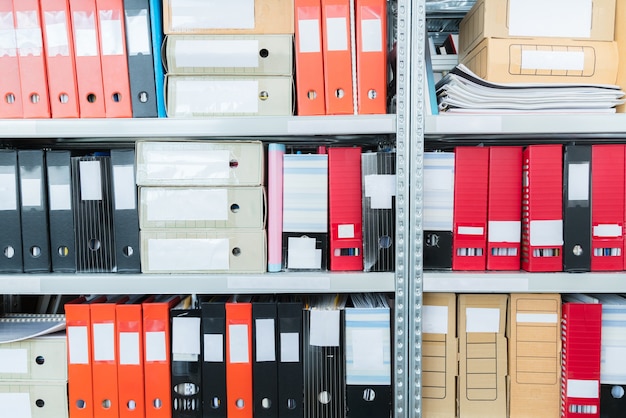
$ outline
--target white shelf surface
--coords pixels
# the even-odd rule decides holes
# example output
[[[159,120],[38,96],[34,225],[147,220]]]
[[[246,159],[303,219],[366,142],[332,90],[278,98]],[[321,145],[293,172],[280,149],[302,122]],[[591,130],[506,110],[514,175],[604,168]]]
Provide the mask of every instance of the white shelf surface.
[[[522,134],[526,135],[539,134],[613,134],[626,133],[626,114],[622,113],[616,114],[549,114],[535,113],[524,115],[483,114],[470,115],[450,114],[442,114],[435,116],[426,116],[425,121],[425,135],[478,134]]]
[[[338,116],[246,117],[184,118],[142,118],[76,119],[38,119],[0,120],[0,138],[134,138],[180,138],[221,136],[225,137],[264,136],[339,135],[374,134],[392,134],[396,132],[396,114],[386,114],[384,115],[344,115]]]
[[[622,272],[548,273],[511,272],[440,272],[424,271],[423,276],[423,292],[483,293],[626,293],[626,272]]]
[[[0,275],[0,294],[190,294],[230,294],[283,293],[344,293],[367,292],[395,292],[395,280],[394,273],[352,272],[284,272],[282,273],[247,274],[136,274],[92,273],[60,274],[56,273],[44,274],[12,274]]]

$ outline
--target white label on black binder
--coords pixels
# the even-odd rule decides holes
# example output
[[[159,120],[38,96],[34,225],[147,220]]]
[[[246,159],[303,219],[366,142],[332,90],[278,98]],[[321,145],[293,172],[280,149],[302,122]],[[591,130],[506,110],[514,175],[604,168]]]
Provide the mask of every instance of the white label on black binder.
[[[145,332],[145,360],[148,362],[164,361],[167,359],[166,346],[166,339],[165,332],[161,331],[155,332]]]
[[[28,351],[25,349],[0,349],[0,374],[24,374],[28,373]]]
[[[521,69],[528,70],[581,71],[585,69],[585,52],[581,51],[549,51],[527,50],[523,49],[521,53]]]
[[[71,210],[71,190],[69,184],[49,184],[49,200],[50,210],[54,211],[59,210]]]
[[[80,57],[87,56],[98,56],[98,45],[95,21],[95,15],[90,12],[78,11],[72,13],[72,21],[76,55]]]
[[[494,308],[466,308],[466,321],[465,332],[470,333],[496,333],[500,332],[500,309]]]
[[[139,333],[135,332],[119,332],[119,360],[120,364],[125,365],[140,365],[139,338]]]
[[[383,343],[384,339],[383,330],[379,329],[352,329],[352,354],[353,366],[355,370],[367,370],[372,371],[385,369],[384,360],[384,347]]]
[[[230,247],[228,238],[208,239],[148,239],[148,269],[152,271],[182,271],[229,270]]]
[[[593,226],[593,237],[622,237],[622,226],[618,224],[601,224]]]
[[[172,320],[172,353],[179,354],[201,355],[200,344],[200,326],[201,320],[197,317],[174,317]]]
[[[383,52],[382,24],[380,19],[365,19],[361,21],[361,32],[362,52]]]
[[[553,0],[549,1],[539,0],[509,0],[508,20],[509,36],[514,37],[518,36],[527,37],[553,37],[576,38],[590,38],[592,23],[592,0]]]
[[[136,192],[134,172],[134,165],[115,165],[113,168],[113,177],[115,209],[118,210],[132,210],[136,208]]]
[[[567,398],[599,399],[600,382],[596,380],[587,380],[567,379]]]
[[[233,324],[228,326],[229,335],[228,340],[229,357],[230,363],[250,363],[248,332],[248,325],[242,324]]]
[[[255,336],[256,352],[256,357],[255,361],[260,362],[271,362],[276,361],[275,325],[274,319],[255,319],[256,332]]]
[[[366,175],[364,178],[364,182],[365,196],[370,198],[370,209],[392,209],[392,196],[396,195],[396,175]]]
[[[150,28],[146,9],[141,9],[143,10],[135,11],[131,16],[127,11],[126,16],[126,36],[128,48],[128,54],[132,56],[142,55],[151,56],[151,39]]]
[[[228,199],[228,188],[190,188],[180,189],[169,187],[158,188],[154,187],[142,188],[142,196],[149,221],[227,221],[229,208]]]
[[[182,39],[176,41],[176,47],[174,52],[175,66],[178,68],[189,67],[212,68],[255,68],[259,67],[259,41],[251,39],[250,40],[220,39]],[[202,54],[197,52],[202,50]]]
[[[115,329],[113,323],[97,323],[93,325],[93,351],[94,361],[115,361]]]
[[[340,310],[324,310],[310,309],[310,345],[315,346],[339,346],[340,342]]]
[[[343,17],[337,17],[335,18],[326,18],[327,47],[328,51],[348,51],[348,26],[347,19]]]
[[[87,326],[68,326],[67,328],[68,350],[69,354],[68,358],[69,364],[89,364],[88,345]]]
[[[124,55],[124,43],[125,41],[120,16],[115,16],[115,10],[103,10],[99,12],[100,41],[101,51],[103,56],[107,56]]]
[[[255,114],[259,112],[259,80],[237,80],[192,78],[194,79],[172,79],[171,83],[175,83],[175,95],[172,99],[175,104],[174,112],[179,115],[200,114]]]
[[[31,418],[31,407],[30,394],[27,392],[12,392],[10,393],[0,393],[0,408],[3,416],[14,418]]]
[[[16,174],[10,174],[0,173],[0,210],[17,210],[17,197],[16,178]]]
[[[222,334],[204,334],[204,362],[218,362],[220,363],[224,362],[224,357],[223,338],[224,338]]]
[[[217,0],[170,0],[169,3],[171,10],[171,28],[179,31],[192,28],[197,29],[255,29],[255,0],[231,0],[227,1]]]
[[[448,334],[448,307],[446,306],[424,305],[422,309],[422,330],[424,333],[443,334]]]
[[[288,250],[287,269],[319,269],[321,266],[321,259],[322,255],[320,249],[316,249],[316,239],[304,236],[306,237],[288,237]]]
[[[563,220],[537,220],[535,221],[530,221],[530,242],[531,246],[556,246],[563,245]]]
[[[80,183],[81,200],[102,200],[102,183],[100,165],[100,161],[95,160],[95,161],[79,161]]]
[[[298,333],[280,333],[280,361],[285,363],[288,362],[300,362],[300,357],[299,355],[300,351],[300,339]]]
[[[521,240],[521,221],[489,221],[487,230],[488,236],[488,242],[493,243],[519,243]]]
[[[552,324],[556,324],[558,319],[556,313],[546,313],[542,314],[536,313],[516,313],[516,323],[533,323]]]
[[[30,178],[21,178],[21,201],[23,207],[41,207],[42,203],[41,187],[42,185],[40,177],[35,179]]]
[[[568,164],[568,201],[589,201],[589,181],[590,163],[576,163],[574,164]]]
[[[338,233],[337,231],[338,238],[343,239],[351,239],[355,237],[355,225],[353,224],[340,224],[342,225],[338,225]]]
[[[303,19],[298,21],[298,29],[299,31],[298,38],[300,53],[321,53],[320,38],[320,21],[317,19]]]

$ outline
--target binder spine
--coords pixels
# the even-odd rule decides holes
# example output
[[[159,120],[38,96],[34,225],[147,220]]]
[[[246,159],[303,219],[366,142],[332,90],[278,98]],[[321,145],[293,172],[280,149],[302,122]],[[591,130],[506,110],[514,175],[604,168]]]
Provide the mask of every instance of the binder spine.
[[[0,180],[2,187],[0,190],[0,201],[2,205],[0,208],[0,230],[3,231],[0,235],[0,272],[9,273],[19,273],[23,272],[23,254],[22,247],[20,197],[17,151],[13,150],[0,150]]]

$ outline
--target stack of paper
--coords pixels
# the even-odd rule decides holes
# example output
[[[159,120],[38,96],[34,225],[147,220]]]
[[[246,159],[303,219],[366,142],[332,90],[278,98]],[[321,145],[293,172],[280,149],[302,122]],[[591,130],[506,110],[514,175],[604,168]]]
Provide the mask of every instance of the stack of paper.
[[[518,113],[535,112],[582,113],[615,113],[615,106],[623,103],[624,92],[616,85],[594,84],[572,84],[556,83],[552,84],[528,83],[496,83],[485,81],[472,72],[461,63],[453,69],[436,84],[437,97],[440,111],[454,113]]]

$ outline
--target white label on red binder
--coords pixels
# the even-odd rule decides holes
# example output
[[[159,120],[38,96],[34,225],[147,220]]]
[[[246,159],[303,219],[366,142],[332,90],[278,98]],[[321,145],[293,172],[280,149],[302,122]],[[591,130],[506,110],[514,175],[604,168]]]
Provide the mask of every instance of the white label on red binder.
[[[364,184],[365,196],[370,198],[370,209],[392,209],[392,196],[396,195],[396,175],[366,175],[364,178]]]
[[[17,56],[17,48],[13,16],[13,12],[8,12],[6,13],[0,13],[0,57],[6,56],[13,57]]]
[[[199,221],[203,220],[228,221],[228,190],[224,188],[201,189],[195,188],[178,189],[165,187],[161,188],[151,187],[142,189],[142,196],[149,221]]]
[[[165,332],[161,331],[155,332],[145,332],[145,361],[150,362],[163,361],[167,361],[166,343],[165,338],[166,340]]]
[[[102,200],[102,183],[100,165],[100,161],[96,160],[92,161],[79,161],[80,183],[80,192],[81,200]]]
[[[135,171],[133,165],[115,165],[113,168],[113,188],[115,207],[116,210],[134,210],[136,207],[136,190],[134,173]]]
[[[244,324],[231,324],[227,326],[229,332],[228,339],[229,361],[231,363],[249,363],[250,361],[248,333],[248,325]]]
[[[16,175],[13,173],[10,174],[0,173],[0,210],[17,210],[17,198]],[[0,170],[3,170],[3,167],[0,167]]]
[[[139,333],[135,332],[120,332],[119,337],[119,361],[121,365],[140,365]]]
[[[128,54],[132,56],[140,55],[151,55],[151,39],[150,28],[146,10],[144,9],[135,12],[131,15],[126,11],[126,34]]]
[[[466,308],[466,321],[465,332],[470,333],[496,333],[500,332],[500,309],[494,308]]]
[[[94,13],[78,11],[72,13],[72,21],[74,37],[75,53],[77,57],[98,56],[98,39],[96,30]]]
[[[221,334],[204,334],[203,339],[204,345],[204,349],[203,360],[206,362],[217,362],[221,363],[224,362],[223,335]]]
[[[67,23],[68,21],[68,17],[64,11],[46,11],[43,16],[45,24],[46,44],[47,52],[48,56],[69,56],[69,44]]]
[[[11,392],[9,393],[0,393],[0,408],[3,416],[14,418],[31,418],[31,407],[30,394],[27,392]]]
[[[16,12],[16,36],[17,48],[20,56],[42,56],[43,44],[42,32],[40,26],[38,11],[22,11],[20,12]]]
[[[22,207],[42,207],[42,198],[41,189],[42,185],[41,178],[21,178],[21,186],[20,190],[21,194],[21,199]]]
[[[180,31],[186,29],[255,29],[255,0],[231,0],[227,1],[217,0],[170,0],[169,3],[171,10],[171,28]]]
[[[542,314],[536,313],[516,313],[516,323],[531,323],[556,324],[558,320],[557,313],[546,313]]]
[[[200,78],[193,79],[173,79],[175,95],[172,99],[175,104],[174,113],[179,116],[197,114],[231,114],[235,113],[246,114],[256,114],[259,110],[259,80],[215,80]]]
[[[530,220],[530,230],[529,237],[531,246],[558,246],[563,245],[563,220],[536,220],[534,221]]]
[[[300,357],[299,355],[300,351],[300,339],[298,333],[280,333],[280,361],[285,363],[288,362],[300,362]]]
[[[317,19],[302,19],[298,21],[298,37],[299,53],[317,53],[321,52],[320,37],[320,21]]]
[[[332,18],[326,18],[327,50],[330,51],[347,51],[349,43],[348,36],[348,23],[346,17],[334,17]]]
[[[585,53],[582,51],[552,51],[530,50],[522,49],[521,56],[521,68],[525,70],[541,70],[580,71],[584,70],[585,60]]]
[[[182,239],[148,239],[148,268],[152,271],[184,271],[221,270],[229,270],[230,247],[228,238],[206,239]]]
[[[422,309],[422,332],[426,333],[441,334],[448,334],[448,307],[446,306],[424,305]]]
[[[118,11],[112,10],[104,10],[99,12],[100,43],[102,56],[124,55],[124,44],[125,40],[122,25]]]
[[[274,319],[269,318],[267,319],[256,319],[255,322],[256,331],[255,338],[256,355],[255,362],[271,362],[276,361],[275,327],[275,323]]]
[[[592,0],[509,0],[508,20],[509,36],[546,37],[581,38],[590,38],[592,22]]]
[[[95,323],[93,326],[93,351],[94,361],[115,361],[115,329],[113,323]]]
[[[622,237],[622,226],[618,224],[601,224],[593,226],[593,236],[596,237]]]
[[[0,374],[24,374],[28,373],[28,351],[25,349],[0,349]]]
[[[352,357],[354,370],[366,370],[370,371],[385,370],[384,359],[384,348],[383,341],[385,341],[382,329],[352,329]]]
[[[339,346],[340,342],[340,311],[335,309],[336,310],[310,309],[310,346]]]
[[[380,19],[365,19],[361,21],[361,32],[360,34],[361,38],[362,52],[383,52],[383,43],[382,24]]]
[[[338,225],[338,238],[343,239],[350,239],[355,237],[355,225],[353,224],[340,224],[342,225]]]
[[[488,232],[488,242],[493,243],[519,243],[521,240],[521,221],[489,221],[487,230]]]
[[[86,326],[68,326],[67,329],[68,351],[68,360],[70,364],[89,364],[88,345],[88,337],[87,333],[88,331]]]
[[[172,320],[172,354],[195,355],[201,355],[200,344],[200,329],[201,319],[198,317],[174,317]]]
[[[599,398],[600,381],[596,380],[587,380],[567,379],[567,398],[574,398],[597,399]]]
[[[176,41],[174,55],[176,67],[180,68],[184,67],[217,68],[255,68],[259,67],[259,40],[242,40],[228,39],[224,40],[214,39],[182,39]]]
[[[457,229],[457,233],[460,235],[471,235],[480,236],[484,235],[484,229],[485,228],[481,227],[459,226]]]

